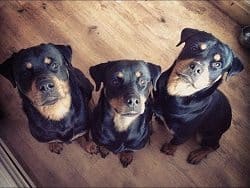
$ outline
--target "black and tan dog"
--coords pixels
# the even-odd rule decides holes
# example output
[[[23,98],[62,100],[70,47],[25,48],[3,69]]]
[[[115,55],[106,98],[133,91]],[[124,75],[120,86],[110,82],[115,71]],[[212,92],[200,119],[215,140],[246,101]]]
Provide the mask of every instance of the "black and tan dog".
[[[97,145],[102,157],[105,158],[107,154],[111,151],[116,154],[118,154],[123,167],[127,167],[133,160],[133,151],[143,148],[149,140],[150,127],[149,122],[151,121],[152,115],[151,101],[150,94],[153,87],[156,83],[156,81],[160,74],[160,67],[147,62],[132,60],[122,60],[118,61],[114,61],[100,64],[90,68],[90,73],[96,84],[96,90],[100,90],[101,82],[104,85],[100,96],[98,104],[94,109],[93,120],[91,127],[92,138]]]
[[[15,53],[8,59],[0,65],[0,73],[4,76],[18,89],[22,102],[23,109],[27,116],[29,123],[30,133],[40,142],[48,142],[51,151],[59,154],[63,148],[63,142],[68,142],[83,135],[87,129],[89,118],[89,112],[88,103],[91,97],[93,87],[87,78],[77,69],[72,66],[71,61],[72,51],[70,46],[49,44],[41,44]]]
[[[201,137],[200,148],[190,153],[186,161],[192,164],[197,164],[211,152],[215,150],[219,147],[219,141],[223,133],[230,127],[232,115],[230,105],[227,99],[217,88],[222,81],[224,73],[227,73],[227,77],[232,76],[243,70],[243,66],[239,59],[235,56],[230,48],[212,35],[203,31],[187,28],[181,32],[181,41],[177,46],[185,41],[185,45],[178,57],[170,68],[161,75],[157,83],[157,89],[154,94],[155,100],[155,108],[157,116],[165,123],[172,133],[173,137],[170,143],[165,143],[160,150],[167,155],[173,155],[179,145],[183,143],[190,138],[193,134],[198,133]]]

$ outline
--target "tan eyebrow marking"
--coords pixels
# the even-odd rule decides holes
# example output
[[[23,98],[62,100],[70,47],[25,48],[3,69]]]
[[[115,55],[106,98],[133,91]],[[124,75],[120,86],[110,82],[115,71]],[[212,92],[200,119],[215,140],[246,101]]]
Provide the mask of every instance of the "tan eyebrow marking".
[[[119,78],[123,78],[123,76],[124,76],[122,72],[118,72],[117,77]]]
[[[200,45],[200,49],[203,50],[205,50],[207,48],[207,44],[205,43],[201,43]]]
[[[49,64],[50,64],[52,60],[50,59],[52,58],[46,57],[44,59],[44,63]]]
[[[29,62],[26,63],[26,68],[31,69],[32,68],[32,64]]]
[[[214,59],[215,61],[219,61],[221,59],[221,55],[217,53],[217,54],[214,55]]]
[[[136,77],[139,77],[143,74],[139,71],[137,71],[135,74]]]
[[[195,61],[197,64],[202,65],[200,61]]]

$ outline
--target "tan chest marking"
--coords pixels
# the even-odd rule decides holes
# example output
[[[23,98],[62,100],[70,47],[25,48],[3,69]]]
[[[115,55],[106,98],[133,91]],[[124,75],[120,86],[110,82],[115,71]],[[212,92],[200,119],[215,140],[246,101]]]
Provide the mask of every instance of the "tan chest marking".
[[[131,117],[127,117],[119,115],[121,114],[116,113],[114,117],[114,125],[117,131],[120,132],[126,131],[130,126],[134,120],[138,117],[138,115]]]

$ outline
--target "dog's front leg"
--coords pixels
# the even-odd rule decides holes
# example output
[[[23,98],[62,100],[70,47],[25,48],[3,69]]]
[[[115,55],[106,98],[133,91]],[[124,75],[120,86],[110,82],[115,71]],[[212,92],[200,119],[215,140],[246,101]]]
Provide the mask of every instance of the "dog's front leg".
[[[168,155],[174,155],[175,151],[176,152],[178,145],[180,145],[184,143],[188,138],[189,137],[184,136],[180,136],[176,134],[174,134],[174,135],[170,142],[167,142],[162,146],[160,151],[165,154]]]
[[[98,150],[102,158],[107,158],[105,157],[109,154],[109,150],[107,149],[103,146],[98,146]]]
[[[121,153],[120,152],[119,157],[120,161],[124,168],[126,168],[130,163],[131,165],[131,163],[133,160],[133,153],[135,152],[131,151],[126,151]]]
[[[48,143],[49,145],[49,150],[54,153],[59,154],[62,152],[63,148],[63,142],[52,141]]]
[[[86,152],[92,155],[93,154],[98,154],[99,150],[98,149],[98,145],[90,138],[89,131],[88,133],[79,138],[78,141],[81,146]]]
[[[200,163],[203,159],[207,157],[208,154],[214,151],[216,151],[211,147],[202,147],[200,148],[195,150],[191,152],[190,153],[187,159],[187,162],[191,164],[196,164]]]

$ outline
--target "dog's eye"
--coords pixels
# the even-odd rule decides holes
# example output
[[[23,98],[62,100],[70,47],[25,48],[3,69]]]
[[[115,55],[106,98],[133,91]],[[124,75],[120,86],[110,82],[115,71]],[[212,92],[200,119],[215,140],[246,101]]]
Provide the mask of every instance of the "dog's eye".
[[[121,83],[121,79],[117,77],[118,78],[113,78],[111,82],[113,86],[119,86]]]
[[[147,80],[143,79],[139,79],[138,83],[141,87],[145,87],[147,83]]]
[[[53,71],[57,71],[58,67],[58,64],[54,62],[53,61],[50,65],[51,70]]]
[[[217,68],[221,67],[221,62],[213,62],[212,65],[213,68]]]
[[[146,81],[144,80],[140,80],[139,83],[141,85],[145,85],[146,83]]]

